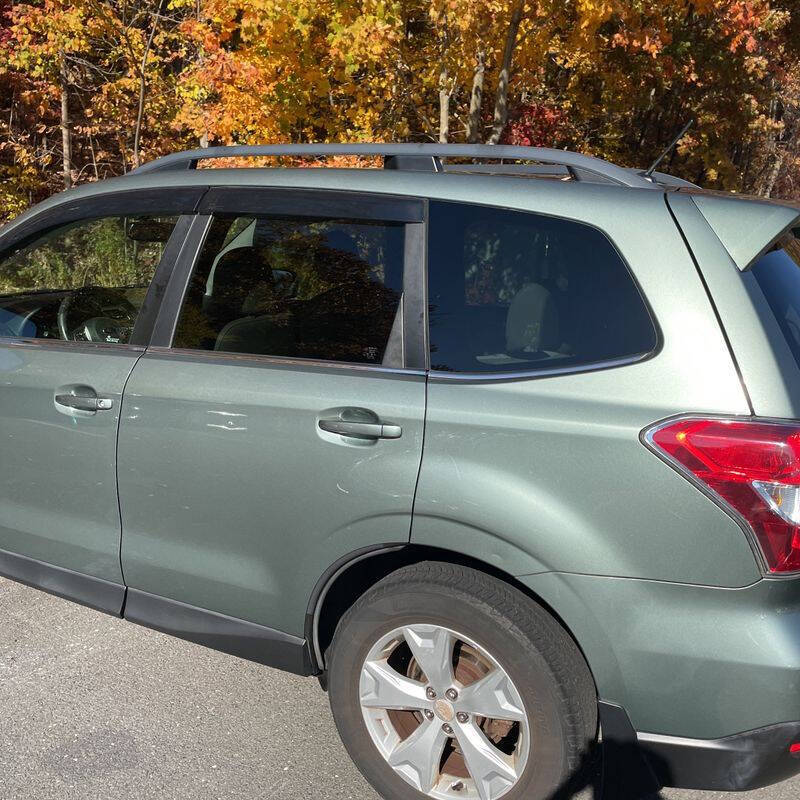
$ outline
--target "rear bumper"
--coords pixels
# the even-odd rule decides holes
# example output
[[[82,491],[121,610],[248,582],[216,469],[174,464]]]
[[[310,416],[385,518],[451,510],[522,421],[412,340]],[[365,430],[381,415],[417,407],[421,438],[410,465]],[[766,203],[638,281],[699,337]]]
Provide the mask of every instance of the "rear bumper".
[[[715,740],[700,740],[641,733],[637,735],[638,744],[659,783],[663,786],[706,790],[739,791],[761,788],[784,780],[800,773],[800,755],[790,754],[790,745],[800,741],[800,722],[784,723]]]
[[[696,739],[635,732],[623,707],[601,701],[599,705],[604,757],[604,796],[611,800],[647,796],[663,787],[725,791],[746,791],[772,785],[800,773],[800,754],[792,755],[790,746],[800,741],[800,722],[782,723],[718,739]]]

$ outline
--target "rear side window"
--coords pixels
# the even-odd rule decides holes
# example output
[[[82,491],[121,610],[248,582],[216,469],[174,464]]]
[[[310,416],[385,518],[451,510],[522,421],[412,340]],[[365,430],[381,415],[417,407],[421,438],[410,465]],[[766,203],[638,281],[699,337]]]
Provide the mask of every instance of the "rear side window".
[[[583,224],[524,212],[454,203],[432,202],[430,206],[429,248],[429,304],[431,369],[473,373],[512,372],[575,367],[648,354],[658,341],[652,319],[628,269],[608,239],[601,232]]]
[[[400,323],[404,249],[404,228],[402,224],[328,220],[291,219],[283,217],[222,215],[215,217],[192,276],[178,322],[173,346],[180,348],[380,365],[397,359],[402,352]]]
[[[796,229],[793,233],[788,234],[769,252],[760,258],[752,268],[752,272],[764,294],[767,301],[772,310],[796,361],[800,367],[800,229]]]

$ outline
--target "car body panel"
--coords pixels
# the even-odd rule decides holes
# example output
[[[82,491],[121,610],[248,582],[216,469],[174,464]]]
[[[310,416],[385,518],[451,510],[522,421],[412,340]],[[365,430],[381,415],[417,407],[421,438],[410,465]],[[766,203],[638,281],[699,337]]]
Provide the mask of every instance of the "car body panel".
[[[134,588],[302,636],[308,600],[319,577],[342,555],[378,541],[408,541],[414,489],[422,450],[425,375],[398,371],[338,366],[321,367],[255,357],[229,357],[221,354],[152,350],[141,359],[128,384],[120,429],[119,452],[119,490],[124,532],[122,560],[127,585]],[[357,443],[317,430],[320,411],[341,406],[365,407],[404,430],[400,439]]]
[[[519,579],[555,610],[580,644],[594,675],[600,699],[624,706],[636,731],[707,739],[722,737],[772,724],[800,719],[800,592],[794,580],[762,579],[750,586],[734,589],[583,575],[548,573]]]
[[[0,460],[0,549],[113,582],[122,583],[119,561],[120,523],[116,483],[116,437],[123,387],[141,352],[140,348],[0,339],[0,435],[3,456]],[[113,402],[112,410],[68,415],[57,411],[53,398],[59,386],[85,384]]]
[[[614,206],[579,208],[547,198],[529,197],[529,208],[595,223],[609,236],[633,272],[661,328],[663,343],[658,353],[638,363],[570,374],[521,377],[452,376],[432,371],[429,383],[425,451],[415,506],[412,542],[458,550],[463,549],[512,574],[549,570],[670,580],[725,586],[745,586],[760,577],[758,565],[745,535],[734,520],[641,445],[639,431],[656,421],[688,410],[732,414],[749,414],[747,399],[694,263],[659,193],[642,193],[624,215],[615,214]]]
[[[697,197],[679,192],[668,194],[668,203],[693,253],[720,317],[755,414],[775,418],[800,418],[800,371],[760,287],[751,271],[740,272],[721,242],[697,208]]]

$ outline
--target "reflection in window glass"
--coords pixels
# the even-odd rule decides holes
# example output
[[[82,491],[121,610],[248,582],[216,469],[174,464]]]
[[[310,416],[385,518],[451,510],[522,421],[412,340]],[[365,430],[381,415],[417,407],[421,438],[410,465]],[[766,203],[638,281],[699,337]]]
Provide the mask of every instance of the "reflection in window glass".
[[[431,368],[437,370],[469,372],[510,372],[567,367],[606,361],[648,353],[656,347],[656,335],[651,318],[627,268],[607,238],[596,229],[578,223],[522,212],[455,203],[434,202],[430,203],[429,254],[429,304]]]
[[[770,252],[761,257],[753,267],[752,271],[770,306],[786,341],[796,361],[800,367],[800,229],[784,237]]]
[[[399,342],[401,328],[397,322],[400,311],[404,231],[402,225],[345,221],[221,216],[214,219],[182,307],[174,342],[176,347],[273,356],[381,364],[396,356],[394,345]]]
[[[0,336],[61,339],[112,343],[127,342],[165,246],[177,221],[177,217],[158,217],[137,216],[102,218],[65,225],[42,235],[0,260]]]

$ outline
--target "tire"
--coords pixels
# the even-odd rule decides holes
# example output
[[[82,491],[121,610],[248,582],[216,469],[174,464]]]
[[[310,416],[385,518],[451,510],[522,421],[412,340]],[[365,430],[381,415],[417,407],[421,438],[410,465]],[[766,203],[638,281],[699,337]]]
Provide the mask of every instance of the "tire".
[[[397,570],[369,589],[341,618],[327,654],[330,704],[341,739],[362,774],[386,800],[470,797],[511,800],[544,800],[568,784],[580,789],[579,776],[587,763],[597,735],[597,698],[593,679],[581,652],[560,624],[544,609],[514,587],[474,569],[448,563],[423,562]],[[452,717],[463,703],[479,708],[480,702],[470,699],[469,684],[491,674],[504,682],[503,694],[481,692],[482,699],[501,696],[510,701],[498,709],[507,719],[517,713],[517,721],[488,722],[471,707]],[[423,664],[429,664],[431,676],[439,672],[440,687],[434,702],[418,711],[383,711],[396,682],[380,679],[388,665],[401,675],[403,697],[428,703],[435,679],[428,680]],[[436,743],[426,760],[417,758],[417,744],[408,763],[400,743],[441,741],[440,729],[447,736],[448,719],[453,722],[440,761],[449,777],[430,777],[431,765],[436,763]],[[477,724],[485,727],[513,770],[499,776],[485,766],[486,741],[473,733]],[[442,687],[452,678],[456,699],[448,705],[440,703]],[[459,679],[438,669],[448,659],[447,652]],[[483,774],[480,792],[472,772]],[[477,770],[470,769],[465,753],[470,753]],[[483,749],[470,749],[477,740]]]

